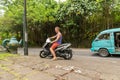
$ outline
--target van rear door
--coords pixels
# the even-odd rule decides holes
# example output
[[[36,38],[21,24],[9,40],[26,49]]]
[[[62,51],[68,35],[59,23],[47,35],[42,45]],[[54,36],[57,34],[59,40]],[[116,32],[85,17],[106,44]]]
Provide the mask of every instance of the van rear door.
[[[115,31],[114,36],[115,48],[116,54],[120,54],[120,32],[116,32]]]

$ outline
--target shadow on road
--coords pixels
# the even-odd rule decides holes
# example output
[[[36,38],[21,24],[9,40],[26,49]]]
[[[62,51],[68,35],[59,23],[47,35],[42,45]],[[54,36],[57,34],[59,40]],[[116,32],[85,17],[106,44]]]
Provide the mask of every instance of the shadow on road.
[[[120,58],[120,54],[117,54],[111,55],[108,57],[100,57],[98,53],[93,53],[92,56],[102,58]]]
[[[98,57],[99,56],[98,53],[93,53],[92,56]]]

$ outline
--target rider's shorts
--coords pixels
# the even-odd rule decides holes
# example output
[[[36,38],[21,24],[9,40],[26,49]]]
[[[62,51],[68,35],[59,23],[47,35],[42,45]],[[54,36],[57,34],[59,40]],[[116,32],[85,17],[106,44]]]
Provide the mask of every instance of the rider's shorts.
[[[60,44],[56,42],[52,44],[51,48],[54,49],[60,45]]]

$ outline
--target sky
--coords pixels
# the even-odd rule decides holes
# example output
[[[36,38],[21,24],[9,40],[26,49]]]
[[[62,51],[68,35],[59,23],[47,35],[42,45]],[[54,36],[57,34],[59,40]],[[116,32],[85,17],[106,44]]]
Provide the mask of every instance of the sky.
[[[0,15],[1,17],[4,13],[4,10],[2,9],[0,9]],[[0,7],[2,7],[1,4]]]
[[[60,0],[62,2],[67,1],[65,0]],[[58,2],[59,0],[55,0]]]
[[[0,15],[1,17],[4,13],[4,10],[0,10]]]

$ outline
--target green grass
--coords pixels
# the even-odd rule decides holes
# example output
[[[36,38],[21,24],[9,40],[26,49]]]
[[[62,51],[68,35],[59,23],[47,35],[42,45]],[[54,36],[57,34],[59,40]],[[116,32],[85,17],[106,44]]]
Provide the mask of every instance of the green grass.
[[[8,58],[9,57],[15,57],[19,55],[16,54],[4,53],[0,53],[0,60],[4,60]]]

